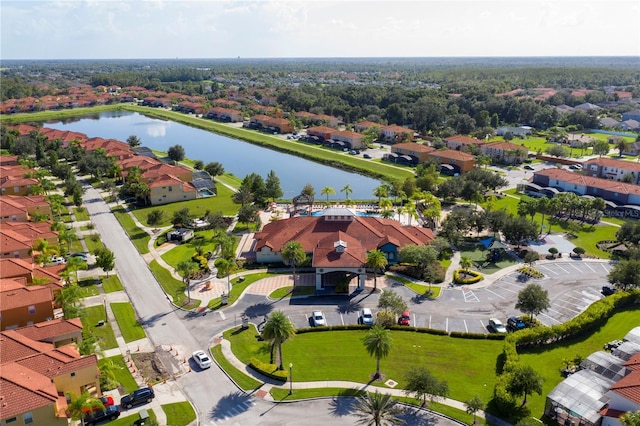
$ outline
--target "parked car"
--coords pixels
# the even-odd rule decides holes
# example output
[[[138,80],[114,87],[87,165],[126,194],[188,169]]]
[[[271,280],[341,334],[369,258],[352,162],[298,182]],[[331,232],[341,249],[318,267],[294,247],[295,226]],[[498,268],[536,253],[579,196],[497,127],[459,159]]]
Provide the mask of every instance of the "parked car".
[[[212,363],[211,359],[209,358],[203,350],[198,350],[194,352],[193,351],[192,357],[201,369],[206,369],[211,367]]]
[[[150,387],[144,387],[139,389],[138,389],[131,393],[126,395],[121,398],[121,405],[126,408],[130,408],[136,405],[144,403],[150,403],[154,399],[155,395],[153,389]]]
[[[521,319],[517,317],[509,317],[507,321],[507,328],[508,328],[512,331],[517,331],[526,328],[526,326],[525,322]]]
[[[582,166],[573,164],[569,166],[570,169],[575,170],[581,170],[582,168]]]
[[[364,153],[366,154],[363,154],[363,158],[367,159],[371,159],[372,157],[368,154]]]
[[[74,253],[69,255],[68,257],[77,257],[81,259],[85,262],[89,261],[88,260],[88,254],[83,252],[77,252],[79,253]]]
[[[360,320],[361,324],[368,325],[373,325],[374,323],[374,317],[370,308],[363,308],[361,311]]]
[[[351,155],[357,155],[357,152],[354,150],[350,150],[349,153]]]
[[[498,319],[492,317],[489,321],[489,328],[492,332],[504,334],[507,333],[507,330],[503,323]]]
[[[99,398],[100,400],[103,404],[106,407],[114,405],[114,401],[112,397],[108,395],[106,395]]]
[[[48,264],[53,265],[59,265],[66,264],[66,259],[60,256],[53,256],[48,263]]]
[[[616,293],[617,290],[615,288],[608,286],[603,286],[602,289],[601,293],[605,296],[608,296],[613,294]]]
[[[534,170],[534,167],[530,165],[526,165],[525,164],[524,169],[529,170]]]
[[[326,326],[326,321],[324,316],[322,312],[320,311],[313,311],[311,317],[313,326]]]
[[[398,320],[398,324],[401,325],[409,326],[410,324],[410,312],[408,311],[404,311],[400,316]]]
[[[94,411],[91,413],[85,414],[84,421],[84,426],[92,426],[99,423],[107,421],[112,421],[116,419],[120,416],[120,410],[118,406],[110,405],[105,407],[105,411],[99,409]]]

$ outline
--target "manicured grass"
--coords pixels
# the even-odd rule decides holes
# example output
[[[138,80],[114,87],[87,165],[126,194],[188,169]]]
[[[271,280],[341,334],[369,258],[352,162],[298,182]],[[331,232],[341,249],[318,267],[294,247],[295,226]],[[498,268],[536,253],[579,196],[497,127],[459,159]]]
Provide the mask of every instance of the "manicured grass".
[[[196,247],[193,243],[195,238],[188,242],[177,245],[173,248],[162,255],[162,259],[174,268],[176,268],[179,263],[186,260],[190,260],[196,251]],[[214,250],[214,244],[211,240],[215,233],[214,229],[205,231],[199,231],[195,233],[195,236],[204,238],[208,243],[202,247],[204,253]]]
[[[19,123],[41,121],[57,120],[68,117],[72,117],[86,115],[94,115],[101,112],[121,109],[121,105],[106,105],[87,108],[76,108],[64,110],[52,111],[46,111],[31,113],[23,113],[7,115],[3,114],[0,118],[0,122],[4,125],[16,124]]]
[[[511,257],[504,252],[499,261],[495,263],[491,262],[481,268],[479,267],[485,264],[488,251],[481,246],[466,244],[462,243],[459,247],[461,251],[461,256],[466,256],[474,263],[470,269],[481,272],[484,275],[492,274],[502,269],[516,264],[517,262]]]
[[[240,388],[246,391],[252,391],[262,386],[262,383],[250,377],[233,366],[222,354],[222,349],[220,345],[212,346],[211,352],[213,357],[220,366],[233,380]]]
[[[122,386],[123,386],[126,392],[129,393],[139,388],[139,386],[129,370],[129,368],[122,355],[117,355],[111,357],[103,358],[98,361],[99,366],[110,361],[117,367],[114,370],[116,381]]]
[[[476,394],[485,401],[491,400],[495,379],[497,359],[502,350],[503,343],[499,341],[462,339],[411,332],[412,331],[390,331],[392,339],[392,347],[389,357],[381,360],[381,369],[388,379],[393,379],[399,383],[398,388],[402,388],[406,383],[405,376],[411,367],[417,365],[426,365],[437,378],[447,380],[451,398],[464,401],[470,399]],[[362,340],[366,332],[365,330],[329,332],[325,331],[299,334],[283,345],[284,364],[291,362],[296,366],[294,381],[346,380],[369,384],[371,374],[375,371],[375,360],[366,353]],[[269,343],[257,341],[255,327],[241,331],[230,330],[223,335],[231,341],[234,354],[244,362],[248,362],[250,357],[254,356],[265,362],[269,362]],[[384,387],[383,382],[372,382],[373,385]]]
[[[105,247],[100,239],[98,233],[94,234],[93,235],[97,235],[97,237],[92,237],[92,235],[84,235],[84,240],[88,251],[93,254],[97,249]],[[81,251],[83,250],[78,250]]]
[[[124,289],[117,275],[113,274],[108,277],[104,276],[100,277],[102,284],[103,289],[105,293],[110,293],[123,290]]]
[[[218,176],[215,177],[215,181],[220,183],[225,184],[234,188],[239,188],[241,184],[242,180],[242,179],[236,176],[231,173],[225,173],[224,175]]]
[[[101,326],[96,326],[99,321],[105,321],[106,319],[105,309],[104,305],[97,305],[84,308],[84,314],[81,318],[84,330],[93,334],[96,338],[101,350],[113,349],[118,347],[115,335],[109,322],[107,321]]]
[[[228,299],[228,305],[233,304],[249,285],[261,279],[271,276],[276,275],[272,273],[256,273],[256,274],[243,275],[244,281],[239,280],[240,277],[232,279],[230,282],[231,284],[231,290]],[[211,300],[208,304],[208,308],[212,310],[217,309],[223,306],[221,303],[221,298],[216,298]]]
[[[95,279],[91,278],[79,280],[78,284],[80,292],[81,298],[99,295],[99,290],[96,284]]]
[[[138,413],[134,413],[125,417],[120,417],[112,422],[108,422],[108,426],[130,426],[135,425],[135,422],[140,418]],[[150,409],[146,409],[149,415],[149,418],[157,421],[157,417],[152,409],[148,408]]]
[[[76,207],[75,209],[74,207],[74,213],[75,219],[77,222],[86,221],[90,220],[89,217],[87,210],[85,208],[81,207],[80,208]]]
[[[287,286],[274,290],[268,297],[272,299],[277,299],[288,298],[294,296],[300,296],[311,295],[315,294],[315,286],[298,286],[294,288],[293,286]]]
[[[130,342],[144,338],[146,335],[144,330],[138,322],[132,305],[128,302],[122,303],[112,303],[110,304],[119,327],[125,342]]]
[[[150,226],[147,222],[147,215],[153,210],[160,210],[164,212],[163,218],[163,222],[155,226],[165,226],[170,225],[174,213],[184,208],[188,208],[191,217],[203,217],[206,211],[216,212],[221,211],[223,215],[228,216],[234,215],[238,212],[240,205],[234,203],[230,197],[234,194],[230,189],[223,185],[217,185],[218,195],[213,197],[201,198],[162,205],[145,207],[132,209],[132,212],[138,220],[138,221],[146,226]]]
[[[145,231],[137,227],[133,219],[127,213],[122,206],[116,206],[112,211],[128,235],[130,239],[140,254],[145,254],[149,252],[148,243],[151,237]]]
[[[165,413],[167,418],[167,424],[174,426],[185,426],[196,419],[196,414],[193,408],[189,402],[184,401],[175,403],[165,404],[161,406]]]
[[[153,260],[149,265],[149,267],[155,277],[168,295],[172,297],[173,301],[177,306],[181,306],[187,309],[192,309],[198,306],[202,301],[192,298],[190,306],[185,306],[186,301],[185,286],[183,282],[174,278],[168,270],[159,265],[157,261]]]
[[[80,240],[80,235],[79,238],[76,240],[72,241],[70,246],[71,252],[83,252],[84,250],[84,248]]]
[[[603,344],[613,340],[621,339],[633,328],[638,325],[638,308],[621,311],[610,318],[607,323],[591,335],[573,339],[557,344],[549,345],[533,349],[519,351],[519,361],[524,365],[531,365],[544,379],[542,396],[535,394],[528,397],[528,405],[533,415],[537,417],[543,413],[546,395],[559,383],[563,380],[559,371],[564,367],[563,360],[569,360],[579,356],[584,359],[594,352],[602,350]]]
[[[430,289],[428,284],[421,284],[404,278],[397,275],[387,274],[388,277],[394,280],[403,284],[415,292],[420,295],[424,295],[431,290],[431,298],[437,298],[439,295],[441,290],[439,286],[434,286],[432,285]]]
[[[326,388],[298,389],[294,389],[293,394],[289,396],[289,392],[288,388],[277,388],[273,387],[270,392],[275,401],[291,401],[314,398],[333,396],[361,396],[365,394],[365,392],[357,389],[328,387]]]

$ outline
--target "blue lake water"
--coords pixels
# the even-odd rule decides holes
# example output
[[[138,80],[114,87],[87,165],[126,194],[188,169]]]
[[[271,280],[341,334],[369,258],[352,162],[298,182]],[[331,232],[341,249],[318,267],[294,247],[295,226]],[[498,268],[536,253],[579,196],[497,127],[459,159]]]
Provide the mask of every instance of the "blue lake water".
[[[169,147],[178,144],[183,145],[187,157],[194,160],[202,160],[205,164],[214,161],[220,162],[227,171],[241,178],[254,171],[265,178],[270,170],[274,170],[281,183],[285,198],[289,199],[299,194],[305,184],[310,183],[315,189],[317,199],[322,200],[327,198],[319,193],[323,187],[333,187],[336,193],[329,199],[344,199],[344,193],[339,192],[347,183],[353,191],[349,197],[353,199],[373,199],[373,190],[381,182],[365,176],[336,169],[307,160],[199,129],[193,128],[179,123],[151,118],[137,113],[117,111],[70,120],[46,123],[47,127],[84,133],[89,137],[111,138],[124,141],[131,135],[139,136],[143,146],[156,150],[167,151]]]

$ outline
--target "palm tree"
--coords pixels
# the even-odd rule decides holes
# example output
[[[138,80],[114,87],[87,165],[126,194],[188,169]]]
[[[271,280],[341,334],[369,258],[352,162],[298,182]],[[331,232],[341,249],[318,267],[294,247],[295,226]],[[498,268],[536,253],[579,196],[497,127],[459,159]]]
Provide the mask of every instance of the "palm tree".
[[[214,264],[218,271],[218,277],[222,277],[227,276],[227,294],[229,294],[231,289],[230,280],[230,276],[236,269],[237,265],[235,261],[223,257],[215,260]]]
[[[357,421],[357,424],[372,426],[382,426],[404,424],[403,420],[397,417],[401,413],[400,409],[396,406],[397,402],[391,399],[391,394],[382,394],[377,391],[374,393],[368,393],[364,396],[360,397],[359,402],[354,407],[356,411],[354,414],[361,419]]]
[[[376,379],[380,378],[380,359],[389,355],[391,348],[391,338],[388,330],[378,325],[374,325],[367,333],[363,339],[363,342],[367,351],[370,356],[375,356],[376,360],[376,371],[373,378]]]
[[[378,198],[378,203],[380,206],[381,199],[384,198],[388,197],[388,185],[387,187],[386,183],[375,188],[373,194],[375,196]]]
[[[269,317],[263,329],[262,334],[263,339],[267,340],[272,342],[270,363],[277,364],[279,369],[283,370],[282,344],[289,339],[294,337],[295,333],[295,328],[285,313],[281,311],[274,311]],[[274,350],[277,349],[278,360],[274,363]]]
[[[460,262],[460,266],[461,266],[463,270],[468,271],[472,264],[472,262],[470,258],[466,256],[462,256]]]
[[[392,201],[388,198],[382,198],[379,202],[379,207],[383,209],[384,210],[390,210],[393,206],[393,205]]]
[[[329,196],[334,194],[336,193],[333,187],[330,187],[326,186],[328,187],[323,187],[321,190],[321,194],[324,195],[326,195],[327,199],[327,204],[329,204]]]
[[[39,252],[33,259],[38,263],[43,263],[49,260],[52,255],[58,255],[59,251],[58,247],[51,245],[47,240],[43,239],[37,239],[34,243],[31,253],[32,255],[36,252]]]
[[[73,242],[78,240],[77,234],[76,234],[74,230],[70,229],[65,229],[60,232],[59,233],[58,238],[61,244],[62,243],[66,243],[67,249],[67,253],[70,253],[70,244]]]
[[[105,410],[104,404],[98,399],[93,397],[88,392],[84,392],[79,396],[72,393],[69,393],[70,402],[68,406],[68,410],[72,420],[81,420],[84,425],[84,421],[85,413],[100,409],[101,410]]]
[[[377,289],[377,271],[383,269],[387,264],[387,259],[384,253],[379,250],[372,250],[367,253],[366,263],[369,268],[373,269],[374,279],[374,290]]]
[[[349,184],[347,184],[339,191],[345,193],[345,197],[348,201],[350,195],[353,191]]]
[[[302,262],[306,259],[306,253],[300,243],[296,241],[292,240],[284,244],[281,253],[282,260],[286,263],[288,263],[292,266],[294,286],[296,282],[296,266]]]
[[[185,284],[187,291],[188,299],[187,303],[191,303],[190,294],[190,281],[194,273],[199,269],[198,265],[195,262],[188,260],[182,261],[177,265],[176,271],[183,277],[183,281]]]
[[[542,215],[541,227],[540,230],[539,235],[541,235],[543,230],[545,216],[549,209],[550,204],[550,200],[545,197],[541,197],[537,202],[537,209]]]
[[[483,406],[483,403],[481,399],[476,395],[471,399],[469,400],[464,403],[465,404],[466,412],[469,414],[473,414],[474,418],[473,419],[473,424],[477,423],[476,422],[476,415],[477,411],[481,410]]]
[[[74,256],[70,256],[67,260],[66,265],[64,269],[70,272],[75,272],[76,279],[76,283],[80,282],[79,281],[78,276],[78,270],[84,270],[88,269],[87,263],[79,257]]]

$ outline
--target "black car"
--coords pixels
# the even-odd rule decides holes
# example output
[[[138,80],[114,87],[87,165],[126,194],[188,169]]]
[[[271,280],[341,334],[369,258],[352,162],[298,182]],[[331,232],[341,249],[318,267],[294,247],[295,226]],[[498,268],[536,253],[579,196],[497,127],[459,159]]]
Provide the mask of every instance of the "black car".
[[[601,293],[605,296],[608,296],[613,294],[616,293],[616,289],[609,286],[603,286],[602,289]]]
[[[87,426],[91,426],[101,422],[108,421],[112,421],[116,419],[120,416],[120,411],[118,406],[112,405],[110,406],[106,406],[104,411],[99,409],[90,414],[87,414],[84,419],[84,424]]]
[[[525,322],[521,319],[517,317],[509,317],[507,321],[507,328],[512,331],[517,331],[526,328],[526,326]]]
[[[151,402],[155,396],[152,387],[145,387],[137,390],[121,398],[121,405],[126,408],[130,408],[135,405]]]
[[[534,170],[534,167],[530,165],[526,165],[525,164],[524,169],[529,170]]]

